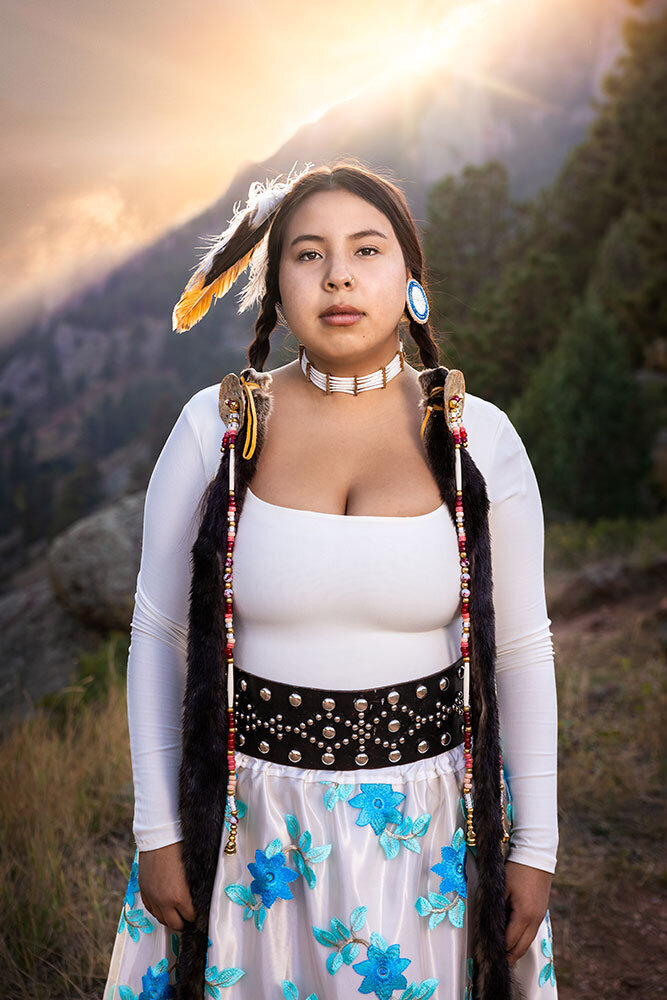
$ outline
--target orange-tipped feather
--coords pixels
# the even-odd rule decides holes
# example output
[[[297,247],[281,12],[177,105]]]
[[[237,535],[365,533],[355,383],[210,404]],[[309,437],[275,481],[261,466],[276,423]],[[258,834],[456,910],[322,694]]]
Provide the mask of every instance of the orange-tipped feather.
[[[214,299],[224,295],[248,266],[268,230],[273,217],[285,196],[313,165],[309,162],[301,172],[296,171],[296,163],[283,183],[278,178],[267,180],[265,186],[256,180],[250,186],[248,200],[245,207],[235,204],[233,216],[223,233],[215,237],[186,286],[172,313],[172,329],[177,332],[186,332],[207,313]],[[248,308],[262,293],[262,275],[255,275],[244,297],[243,308]],[[265,259],[264,254],[259,254],[258,261]]]
[[[172,319],[172,326],[174,332],[186,332],[200,320],[208,311],[214,299],[222,297],[250,263],[255,247],[253,247],[245,255],[226,270],[213,282],[205,286],[206,273],[200,269],[193,275],[173,310]]]

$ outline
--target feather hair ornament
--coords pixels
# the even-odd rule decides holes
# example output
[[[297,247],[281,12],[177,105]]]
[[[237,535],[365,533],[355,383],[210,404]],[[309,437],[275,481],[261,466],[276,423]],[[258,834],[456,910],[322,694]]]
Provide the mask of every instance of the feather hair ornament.
[[[207,313],[214,299],[223,297],[250,263],[256,251],[267,235],[272,218],[284,198],[296,184],[315,165],[309,161],[301,172],[295,172],[296,162],[283,182],[278,177],[266,180],[264,185],[257,180],[251,183],[246,204],[242,209],[239,201],[234,205],[233,216],[225,230],[218,236],[213,237],[205,255],[196,267],[172,313],[172,329],[176,332],[186,332]],[[263,293],[266,259],[266,247],[265,243],[262,266],[254,268],[248,285],[243,294],[243,312]]]

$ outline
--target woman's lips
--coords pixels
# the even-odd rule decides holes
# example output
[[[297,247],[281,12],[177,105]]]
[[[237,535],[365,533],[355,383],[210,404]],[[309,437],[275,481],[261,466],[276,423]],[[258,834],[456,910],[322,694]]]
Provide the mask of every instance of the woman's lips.
[[[330,325],[351,325],[359,320],[363,317],[363,313],[353,312],[348,312],[344,313],[334,313],[326,315],[323,315],[319,318],[324,322]]]

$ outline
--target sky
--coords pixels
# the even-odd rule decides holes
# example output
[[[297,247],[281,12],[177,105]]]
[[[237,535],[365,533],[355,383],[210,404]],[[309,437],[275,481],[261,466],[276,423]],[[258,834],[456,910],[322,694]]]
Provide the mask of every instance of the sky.
[[[67,291],[217,200],[240,165],[269,156],[304,123],[318,118],[330,107],[417,65],[445,59],[464,64],[507,29],[523,4],[551,6],[559,0],[338,0],[335,4],[297,0],[195,0],[56,0],[0,0],[0,123],[4,140],[0,169],[0,193],[4,235],[0,248],[0,317],[11,324],[25,302],[53,307]]]

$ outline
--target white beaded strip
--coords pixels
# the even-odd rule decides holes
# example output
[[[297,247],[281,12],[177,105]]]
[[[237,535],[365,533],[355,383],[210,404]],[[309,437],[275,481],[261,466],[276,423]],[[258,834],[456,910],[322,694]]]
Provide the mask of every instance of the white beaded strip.
[[[392,379],[402,371],[404,366],[403,353],[403,343],[399,340],[399,349],[389,364],[371,373],[361,376],[338,376],[328,375],[315,368],[308,360],[304,347],[301,351],[301,368],[305,375],[319,388],[326,392],[328,378],[328,390],[356,394],[360,392],[383,387]]]

